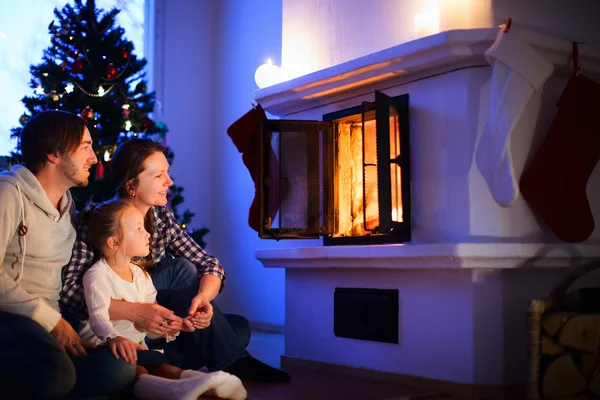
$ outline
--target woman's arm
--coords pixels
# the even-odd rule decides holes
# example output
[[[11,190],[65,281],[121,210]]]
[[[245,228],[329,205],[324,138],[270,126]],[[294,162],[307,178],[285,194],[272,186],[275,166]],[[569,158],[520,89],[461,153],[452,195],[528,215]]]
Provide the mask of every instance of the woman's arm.
[[[164,320],[170,321],[179,318],[170,310],[157,304],[133,303],[120,300],[111,299],[108,311],[111,320],[128,320],[134,323],[137,329],[158,335],[162,335],[166,333],[168,329],[168,324],[163,324]]]
[[[166,224],[170,241],[167,247],[168,251],[176,257],[184,258],[195,264],[201,276],[199,292],[205,295],[211,302],[222,289],[226,278],[224,268],[216,258],[207,254],[201,246],[197,244],[179,224],[176,220],[172,211],[165,207],[166,214],[159,217],[167,219]]]

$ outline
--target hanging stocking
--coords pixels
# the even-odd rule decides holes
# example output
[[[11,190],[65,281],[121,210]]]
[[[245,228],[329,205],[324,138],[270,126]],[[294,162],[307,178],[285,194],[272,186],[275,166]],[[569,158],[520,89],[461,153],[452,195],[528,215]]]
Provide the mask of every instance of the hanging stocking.
[[[548,133],[538,152],[523,174],[520,183],[520,188],[524,198],[546,223],[559,239],[568,242],[580,242],[585,240],[592,234],[595,225],[586,193],[587,182],[600,157],[600,84],[580,75],[574,75],[570,79],[557,105],[558,110]],[[574,43],[573,56],[576,72],[578,68],[577,59],[577,44]]]
[[[519,121],[524,117],[523,113],[536,91],[540,90],[553,71],[553,66],[534,49],[521,39],[516,31],[506,32],[500,29],[496,42],[485,52],[486,58],[493,68],[490,88],[489,109],[489,114],[476,151],[476,163],[489,188],[494,199],[501,207],[509,207],[518,196],[517,178],[513,169],[512,158],[510,152],[510,137]],[[536,118],[538,110],[534,110],[536,115],[528,114],[526,118]]]
[[[255,195],[249,211],[248,223],[251,228],[258,232],[260,221],[259,215],[260,207],[258,197],[259,182],[260,176],[259,167],[260,123],[267,120],[265,112],[260,105],[257,105],[230,126],[227,131],[229,135],[239,152],[243,153],[242,157],[244,164],[247,168],[255,185]],[[278,162],[274,152],[271,148],[269,157],[270,172],[268,170],[269,194],[278,194]],[[274,218],[278,210],[279,204],[279,198],[274,195],[270,195],[267,213],[269,217]]]

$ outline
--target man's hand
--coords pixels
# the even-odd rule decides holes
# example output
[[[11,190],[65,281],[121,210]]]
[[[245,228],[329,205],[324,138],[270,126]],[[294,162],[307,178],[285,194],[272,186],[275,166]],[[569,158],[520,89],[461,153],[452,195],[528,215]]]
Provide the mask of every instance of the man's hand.
[[[87,355],[86,349],[97,347],[93,344],[88,342],[83,342],[81,338],[67,321],[62,317],[50,333],[67,352],[72,356],[80,356]]]
[[[136,305],[132,319],[136,328],[141,331],[146,331],[158,335],[163,335],[171,329],[169,323],[173,321],[181,320],[181,318],[175,315],[174,312],[157,304],[143,303],[135,303]]]
[[[198,294],[192,299],[190,308],[188,312],[188,316],[186,319],[190,321],[195,329],[202,329],[207,328],[210,324],[213,314],[213,308],[209,301],[208,296],[202,294]]]
[[[137,350],[145,350],[146,348],[142,345],[126,338],[122,336],[120,336],[113,338],[108,338],[107,343],[112,353],[116,359],[119,359],[119,353],[125,361],[134,364],[137,360]]]

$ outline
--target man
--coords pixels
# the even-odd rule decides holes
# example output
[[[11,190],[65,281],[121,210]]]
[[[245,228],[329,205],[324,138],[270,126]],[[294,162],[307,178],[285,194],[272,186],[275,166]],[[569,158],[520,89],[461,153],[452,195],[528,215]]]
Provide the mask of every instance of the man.
[[[15,166],[12,170],[0,173],[0,318],[0,398],[33,398],[38,399],[68,396],[79,398],[108,395],[124,390],[135,377],[135,366],[114,358],[106,348],[95,348],[83,342],[77,333],[59,312],[59,295],[61,288],[61,269],[69,262],[76,234],[73,226],[74,208],[69,188],[88,185],[90,167],[98,162],[92,147],[92,139],[83,119],[63,111],[44,111],[31,118],[22,131],[21,144],[24,166]]]

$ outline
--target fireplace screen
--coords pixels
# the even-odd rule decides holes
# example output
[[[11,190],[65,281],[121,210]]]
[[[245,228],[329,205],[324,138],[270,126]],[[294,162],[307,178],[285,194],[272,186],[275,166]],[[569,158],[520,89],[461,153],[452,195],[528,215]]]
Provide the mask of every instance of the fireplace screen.
[[[375,92],[375,102],[325,115],[322,121],[267,120],[261,130],[259,195],[260,199],[260,237],[275,239],[324,237],[325,245],[394,243],[411,241],[410,196],[410,162],[408,126],[408,94],[391,98],[380,92]]]

